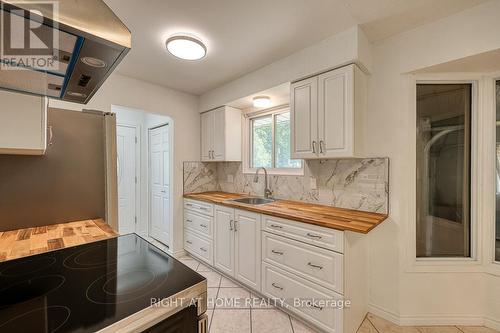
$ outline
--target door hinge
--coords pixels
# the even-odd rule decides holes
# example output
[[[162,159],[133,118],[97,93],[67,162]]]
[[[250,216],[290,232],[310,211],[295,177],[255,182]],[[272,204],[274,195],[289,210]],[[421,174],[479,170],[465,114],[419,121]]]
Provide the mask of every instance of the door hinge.
[[[137,224],[137,216],[135,216],[134,219],[135,224]]]
[[[135,140],[136,145],[138,142],[138,137],[136,135]]]
[[[138,183],[137,176],[135,176],[135,184],[137,184]]]

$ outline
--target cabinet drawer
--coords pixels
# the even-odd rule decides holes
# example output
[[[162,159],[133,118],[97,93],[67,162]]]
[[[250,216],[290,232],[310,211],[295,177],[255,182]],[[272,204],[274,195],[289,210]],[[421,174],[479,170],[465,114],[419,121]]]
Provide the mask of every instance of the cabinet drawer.
[[[188,230],[185,230],[184,237],[184,247],[186,251],[194,255],[210,265],[213,265],[213,245],[212,241],[204,239]]]
[[[213,217],[199,214],[185,209],[184,214],[184,226],[189,229],[194,230],[212,239],[213,231]]]
[[[185,199],[184,202],[184,208],[188,210],[213,217],[213,204],[208,203],[189,199]]]
[[[262,216],[262,226],[263,230],[288,237],[314,245],[318,246],[338,252],[343,253],[344,232],[336,230],[290,220],[264,215]]]
[[[329,250],[327,250],[283,237],[271,234],[267,232],[263,232],[262,251],[264,261],[290,271],[295,274],[333,290],[343,295],[343,255]]]
[[[262,291],[264,295],[273,298],[284,299],[287,308],[306,320],[329,332],[342,333],[343,310],[332,305],[326,306],[323,303],[315,306],[293,304],[299,300],[303,301],[312,300],[321,300],[330,302],[343,300],[342,296],[312,283],[308,281],[269,264],[262,263],[263,281]]]

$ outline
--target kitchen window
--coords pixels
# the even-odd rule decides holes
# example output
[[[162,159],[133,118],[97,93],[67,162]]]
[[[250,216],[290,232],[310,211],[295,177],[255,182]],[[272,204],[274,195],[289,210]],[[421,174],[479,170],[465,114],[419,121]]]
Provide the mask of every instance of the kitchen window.
[[[426,83],[417,85],[417,94],[416,109],[417,113],[416,160],[417,164],[416,195],[416,256],[420,258],[472,258],[471,197],[471,151],[473,96],[473,83]]]
[[[248,145],[248,159],[246,163],[246,171],[250,173],[255,171],[258,167],[264,167],[274,174],[300,174],[303,172],[302,165],[302,160],[291,159],[290,140],[290,110],[287,108],[248,117],[249,136]]]

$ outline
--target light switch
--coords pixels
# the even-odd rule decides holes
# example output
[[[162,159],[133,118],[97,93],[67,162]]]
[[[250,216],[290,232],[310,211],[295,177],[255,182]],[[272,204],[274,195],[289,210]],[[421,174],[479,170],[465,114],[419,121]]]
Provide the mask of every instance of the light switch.
[[[310,177],[310,189],[315,190],[317,189],[317,182],[316,178],[312,177]]]

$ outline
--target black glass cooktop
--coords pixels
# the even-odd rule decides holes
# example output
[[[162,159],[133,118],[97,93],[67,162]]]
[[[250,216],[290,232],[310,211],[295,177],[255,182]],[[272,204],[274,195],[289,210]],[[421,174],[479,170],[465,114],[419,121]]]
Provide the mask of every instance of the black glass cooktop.
[[[151,305],[151,299],[161,299],[171,296],[204,280],[205,278],[136,235],[132,234],[120,237],[0,263],[0,332],[95,332]]]

